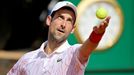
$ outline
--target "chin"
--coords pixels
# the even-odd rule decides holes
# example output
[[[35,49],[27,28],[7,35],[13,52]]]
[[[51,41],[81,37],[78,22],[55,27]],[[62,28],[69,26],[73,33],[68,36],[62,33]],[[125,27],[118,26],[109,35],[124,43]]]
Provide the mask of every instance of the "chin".
[[[66,40],[68,38],[66,38],[62,36],[58,36],[54,38],[59,42],[62,42]]]

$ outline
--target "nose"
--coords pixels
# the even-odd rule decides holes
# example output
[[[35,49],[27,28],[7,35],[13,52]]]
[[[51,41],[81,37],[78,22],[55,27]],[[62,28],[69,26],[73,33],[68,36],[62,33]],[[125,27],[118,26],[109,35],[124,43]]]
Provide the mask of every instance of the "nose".
[[[64,29],[66,25],[66,22],[64,20],[61,24],[62,29]]]

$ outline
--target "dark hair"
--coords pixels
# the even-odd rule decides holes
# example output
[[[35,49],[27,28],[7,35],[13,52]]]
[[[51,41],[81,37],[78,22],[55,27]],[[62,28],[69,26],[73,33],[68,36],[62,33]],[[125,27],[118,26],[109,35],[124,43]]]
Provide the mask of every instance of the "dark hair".
[[[53,11],[53,12],[50,16],[53,18],[56,12],[57,11]]]

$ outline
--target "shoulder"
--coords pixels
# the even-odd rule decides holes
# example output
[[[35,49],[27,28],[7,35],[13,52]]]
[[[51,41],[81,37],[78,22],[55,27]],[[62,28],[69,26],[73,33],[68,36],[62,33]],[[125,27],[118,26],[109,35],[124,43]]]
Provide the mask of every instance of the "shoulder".
[[[73,44],[75,45],[71,45],[68,49],[68,52],[73,52],[73,53],[77,51],[78,49],[79,51],[79,47],[80,48],[82,44]]]
[[[77,47],[76,48],[81,46],[83,44],[75,44],[70,47],[75,47],[73,48]]]
[[[26,53],[21,57],[24,59],[32,59],[37,57],[39,53],[43,51],[44,45],[45,47],[46,42],[42,43],[42,45],[40,46],[41,47],[37,49]]]
[[[33,61],[34,61],[34,58],[35,60],[38,54],[39,50],[37,49],[38,50],[31,51],[26,53],[19,59],[15,65],[19,67],[25,66],[27,64]]]
[[[23,62],[21,61],[25,62],[23,61],[27,62],[30,61],[30,60],[35,58],[38,54],[39,53],[39,49],[36,50],[34,50],[26,53],[17,61],[19,62]]]
[[[73,46],[72,44],[70,48],[74,49],[78,49],[83,45],[81,44],[74,44]]]
[[[38,55],[38,48],[37,50],[28,52],[29,53],[25,53],[16,63],[15,65],[14,63],[14,65],[8,73],[9,74],[15,74],[16,75],[21,73],[21,70],[22,72],[24,68],[29,62],[33,61],[32,60],[36,55],[37,53]]]
[[[21,58],[25,59],[32,58],[36,57],[38,55],[39,51],[39,49],[35,50],[25,53]]]

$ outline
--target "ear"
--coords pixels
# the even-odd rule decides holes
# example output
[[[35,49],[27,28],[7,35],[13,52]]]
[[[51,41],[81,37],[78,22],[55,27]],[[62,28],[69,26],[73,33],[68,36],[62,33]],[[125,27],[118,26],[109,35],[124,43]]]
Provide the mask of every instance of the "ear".
[[[74,25],[71,32],[71,34],[74,33],[75,27]]]
[[[47,26],[51,26],[50,25],[52,18],[52,17],[48,15],[46,19],[46,22]]]

